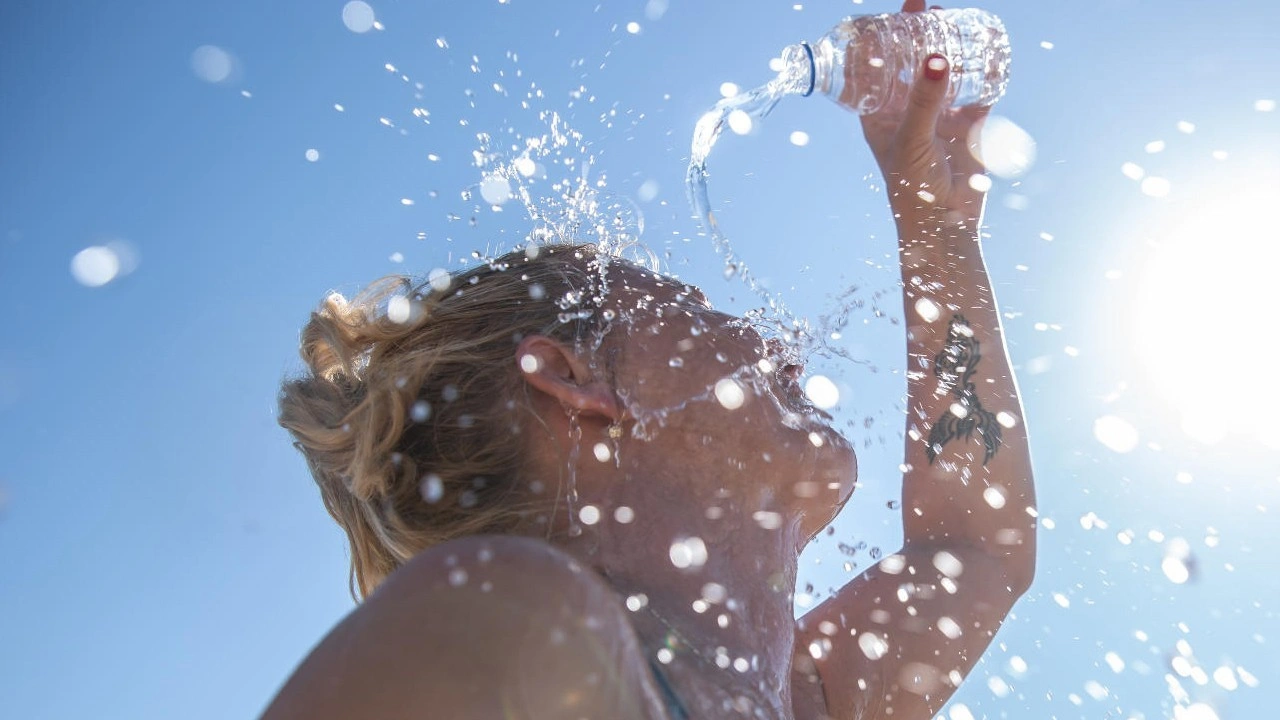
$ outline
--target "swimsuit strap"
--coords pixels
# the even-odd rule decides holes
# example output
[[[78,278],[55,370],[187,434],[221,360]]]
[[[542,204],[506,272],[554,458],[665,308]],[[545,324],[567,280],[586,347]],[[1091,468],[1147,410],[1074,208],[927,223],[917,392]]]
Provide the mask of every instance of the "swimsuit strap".
[[[650,657],[649,665],[663,692],[670,715],[671,720],[689,720],[690,715],[687,709],[667,680],[659,665],[654,659]]]

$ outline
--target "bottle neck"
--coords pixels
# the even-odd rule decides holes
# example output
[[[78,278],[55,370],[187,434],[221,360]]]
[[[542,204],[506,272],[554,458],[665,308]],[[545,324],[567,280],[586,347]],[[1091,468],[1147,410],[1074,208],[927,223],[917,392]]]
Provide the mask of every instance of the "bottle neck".
[[[812,94],[816,87],[817,71],[813,48],[806,42],[786,47],[781,56],[783,66],[776,80],[786,92],[806,97]]]

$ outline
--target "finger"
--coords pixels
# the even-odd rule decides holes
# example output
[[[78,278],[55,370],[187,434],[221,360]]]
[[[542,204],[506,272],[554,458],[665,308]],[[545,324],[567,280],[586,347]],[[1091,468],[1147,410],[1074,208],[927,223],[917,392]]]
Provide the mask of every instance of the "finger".
[[[937,127],[938,118],[942,111],[946,93],[949,85],[949,64],[945,57],[934,53],[927,59],[911,89],[908,106],[900,130],[903,141],[910,143],[931,143]]]
[[[925,9],[925,0],[905,0],[903,5],[902,12],[923,12]]]

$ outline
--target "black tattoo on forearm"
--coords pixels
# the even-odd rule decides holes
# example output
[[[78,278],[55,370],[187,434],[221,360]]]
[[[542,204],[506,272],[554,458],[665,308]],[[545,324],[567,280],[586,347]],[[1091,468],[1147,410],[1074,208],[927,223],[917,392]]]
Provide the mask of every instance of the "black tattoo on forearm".
[[[980,345],[964,317],[957,314],[952,319],[944,349],[935,357],[934,372],[942,387],[949,388],[956,401],[934,424],[929,436],[927,454],[931,465],[941,452],[944,445],[954,439],[971,440],[975,431],[981,436],[985,451],[983,462],[984,467],[994,456],[1001,444],[1001,429],[994,415],[983,408],[976,394],[976,385],[971,381],[981,357]]]

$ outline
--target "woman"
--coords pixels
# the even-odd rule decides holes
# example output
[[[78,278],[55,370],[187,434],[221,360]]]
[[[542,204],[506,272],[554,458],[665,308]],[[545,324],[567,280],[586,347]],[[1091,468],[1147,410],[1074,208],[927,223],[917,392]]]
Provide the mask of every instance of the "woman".
[[[399,294],[399,286],[378,285],[352,303],[331,295],[303,332],[303,355],[311,371],[282,390],[281,420],[307,458],[328,509],[351,540],[353,593],[366,599],[307,657],[267,710],[266,720],[348,718],[932,718],[980,656],[1034,573],[1034,500],[1026,433],[977,239],[984,198],[968,181],[983,171],[965,144],[982,111],[943,112],[946,62],[932,57],[905,117],[864,119],[865,134],[884,173],[899,228],[910,365],[903,509],[905,545],[795,622],[792,601],[799,552],[839,511],[855,485],[856,463],[851,446],[803,401],[797,364],[748,325],[712,310],[696,289],[618,261],[603,262],[589,246],[541,247]]]

